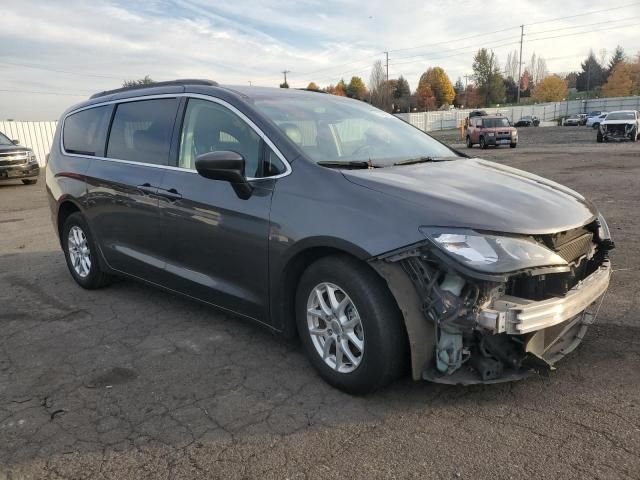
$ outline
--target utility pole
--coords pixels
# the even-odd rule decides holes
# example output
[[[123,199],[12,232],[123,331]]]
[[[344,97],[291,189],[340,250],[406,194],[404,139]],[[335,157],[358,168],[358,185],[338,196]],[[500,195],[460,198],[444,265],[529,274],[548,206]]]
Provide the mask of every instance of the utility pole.
[[[388,51],[385,51],[386,61],[386,80],[388,83],[389,79],[389,58]]]
[[[252,81],[248,81],[250,87],[251,85],[252,87]]]
[[[466,74],[464,75],[465,81],[465,108],[468,108],[468,88],[467,90],[468,83],[468,79],[472,76],[468,74]]]
[[[521,25],[521,35],[520,44],[519,61],[519,65],[517,85],[517,102],[519,105],[520,99],[521,84],[522,68],[522,57],[523,43],[524,29],[524,25]]]
[[[587,69],[587,94],[586,99],[588,100],[590,97],[590,86],[591,68],[592,62],[588,60],[589,61]]]
[[[292,71],[284,69],[281,73],[283,73],[284,77],[284,84],[287,84],[287,73],[289,73]]]

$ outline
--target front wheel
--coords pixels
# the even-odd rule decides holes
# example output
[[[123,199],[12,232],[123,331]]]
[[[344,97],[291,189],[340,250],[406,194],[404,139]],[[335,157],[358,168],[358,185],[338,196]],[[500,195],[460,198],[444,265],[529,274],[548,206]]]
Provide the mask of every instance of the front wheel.
[[[469,135],[467,135],[466,138],[466,144],[467,148],[472,148],[473,146],[473,144]]]
[[[488,147],[488,146],[485,141],[484,137],[480,137],[479,144],[481,149],[487,149]]]
[[[85,220],[79,212],[69,215],[63,226],[61,240],[68,268],[75,281],[82,287],[88,289],[96,289],[111,283],[112,277],[101,270],[97,257],[98,253],[95,244],[92,238]]]
[[[22,182],[23,184],[28,185],[35,185],[37,183],[37,179],[23,179]]]
[[[365,394],[385,386],[401,374],[406,361],[406,339],[402,317],[385,282],[366,265],[346,256],[324,257],[311,265],[304,273],[299,283],[296,298],[296,317],[298,332],[310,361],[324,380],[335,387],[352,394]]]
[[[603,136],[601,132],[599,131],[598,130],[597,137],[597,143],[602,143],[603,141]]]
[[[510,148],[515,148],[517,147],[517,143],[510,143]]]
[[[630,136],[630,138],[632,142],[636,142],[638,137],[638,132],[637,128],[635,128],[631,131]]]

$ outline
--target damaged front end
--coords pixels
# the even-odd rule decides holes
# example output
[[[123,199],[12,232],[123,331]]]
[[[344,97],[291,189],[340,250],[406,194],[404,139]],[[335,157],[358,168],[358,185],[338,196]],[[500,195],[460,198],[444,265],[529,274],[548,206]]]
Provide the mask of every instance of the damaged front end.
[[[604,141],[619,141],[630,140],[635,141],[637,135],[636,124],[634,123],[601,123],[599,127],[601,136]]]
[[[370,263],[386,280],[404,316],[411,349],[413,376],[435,382],[454,384],[492,383],[520,379],[534,372],[546,374],[556,362],[577,347],[595,316],[598,304],[609,284],[611,271],[608,252],[613,246],[606,224],[601,218],[583,227],[551,235],[511,236],[455,229],[425,229],[426,241],[376,258]]]

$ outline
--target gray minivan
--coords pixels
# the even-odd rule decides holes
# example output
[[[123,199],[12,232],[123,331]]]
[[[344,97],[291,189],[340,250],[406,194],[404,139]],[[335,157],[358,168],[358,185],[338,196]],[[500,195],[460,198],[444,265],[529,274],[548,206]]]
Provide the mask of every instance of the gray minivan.
[[[82,288],[101,288],[115,276],[127,277],[204,302],[287,335],[299,335],[310,361],[327,382],[350,393],[364,393],[380,388],[410,369],[413,378],[455,384],[508,381],[547,370],[579,344],[594,315],[594,306],[608,287],[611,270],[607,252],[613,247],[607,224],[594,206],[577,192],[531,174],[459,153],[399,119],[365,103],[318,92],[254,87],[222,87],[211,81],[183,80],[100,93],[64,112],[58,126],[45,175],[53,220],[71,275]]]

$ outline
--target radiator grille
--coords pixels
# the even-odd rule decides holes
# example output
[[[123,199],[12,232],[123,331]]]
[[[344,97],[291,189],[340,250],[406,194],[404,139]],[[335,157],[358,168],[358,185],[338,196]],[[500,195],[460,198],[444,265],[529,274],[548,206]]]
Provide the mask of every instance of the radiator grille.
[[[593,236],[593,233],[587,233],[561,245],[556,251],[563,259],[568,262],[571,262],[587,254],[591,248]]]

